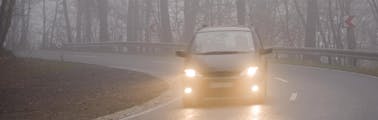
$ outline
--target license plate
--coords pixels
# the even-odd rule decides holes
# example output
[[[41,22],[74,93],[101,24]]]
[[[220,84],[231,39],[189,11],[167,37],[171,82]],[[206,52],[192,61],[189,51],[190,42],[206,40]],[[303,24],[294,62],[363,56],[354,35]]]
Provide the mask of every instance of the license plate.
[[[210,84],[210,88],[228,88],[233,87],[233,86],[232,82],[213,82],[211,83]]]

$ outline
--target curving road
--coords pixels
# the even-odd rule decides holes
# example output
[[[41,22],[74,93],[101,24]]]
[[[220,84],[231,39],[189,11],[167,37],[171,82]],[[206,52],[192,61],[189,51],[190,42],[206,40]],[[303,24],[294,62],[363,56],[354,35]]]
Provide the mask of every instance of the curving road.
[[[203,106],[195,108],[182,108],[179,94],[176,99],[169,101],[164,104],[150,109],[144,112],[121,119],[124,120],[213,120],[237,120],[241,119],[256,120],[378,120],[378,78],[366,75],[348,72],[326,69],[289,65],[273,64],[269,66],[270,77],[269,77],[268,100],[266,104],[260,105],[245,105],[230,103],[209,103],[212,105]],[[181,60],[176,58],[129,55],[74,52],[56,52],[39,51],[25,53],[21,52],[17,52],[18,56],[28,57],[28,56],[46,59],[52,59],[59,60],[62,58],[66,61],[80,62],[134,70],[148,73],[162,78],[175,80],[176,76],[180,71],[182,65]]]

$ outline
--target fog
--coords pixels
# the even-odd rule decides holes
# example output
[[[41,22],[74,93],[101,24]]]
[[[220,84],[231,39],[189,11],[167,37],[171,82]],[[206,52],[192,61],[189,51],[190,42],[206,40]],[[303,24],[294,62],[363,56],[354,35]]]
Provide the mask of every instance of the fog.
[[[89,119],[104,120],[203,120],[271,120],[359,120],[364,119],[373,120],[378,118],[378,4],[377,0],[0,0],[0,120],[85,120]]]
[[[344,0],[340,1],[328,0],[192,0],[188,1],[182,0],[17,0],[15,4],[15,8],[11,25],[4,44],[9,49],[25,49],[58,48],[63,46],[63,44],[78,43],[86,43],[116,41],[158,42],[169,43],[188,43],[192,37],[194,32],[201,28],[202,25],[213,26],[233,26],[237,25],[254,26],[259,30],[264,43],[270,46],[299,47],[333,48],[344,49],[377,49],[377,9],[375,0]],[[351,21],[352,25],[347,24],[346,21],[349,17],[353,17]]]

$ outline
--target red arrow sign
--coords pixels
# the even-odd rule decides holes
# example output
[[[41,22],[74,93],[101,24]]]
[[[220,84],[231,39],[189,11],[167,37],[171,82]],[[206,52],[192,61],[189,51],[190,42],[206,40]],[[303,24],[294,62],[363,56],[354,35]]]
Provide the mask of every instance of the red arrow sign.
[[[355,26],[353,23],[354,16],[348,16],[348,17],[345,21],[345,22],[347,26],[347,27],[352,28],[356,27]]]

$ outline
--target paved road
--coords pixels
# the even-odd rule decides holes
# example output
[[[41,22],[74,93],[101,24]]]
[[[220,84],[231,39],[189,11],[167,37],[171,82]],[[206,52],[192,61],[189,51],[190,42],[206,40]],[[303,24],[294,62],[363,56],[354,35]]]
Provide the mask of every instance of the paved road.
[[[378,120],[378,78],[366,75],[327,69],[298,66],[274,64],[269,66],[270,75],[268,93],[268,103],[261,105],[217,104],[195,108],[183,108],[180,103],[180,99],[176,99],[172,101],[167,101],[168,104],[156,107],[136,115],[122,119],[125,120],[166,120],[170,119],[175,120],[230,120],[246,119],[251,120]],[[88,63],[120,68],[131,69],[144,72],[167,79],[177,78],[174,76],[180,72],[181,60],[176,58],[154,57],[131,55],[105,54],[93,53],[65,52],[53,52],[39,51],[32,54],[28,53],[17,53],[21,56],[32,56],[47,59],[60,59],[63,54],[64,61],[70,61]]]

